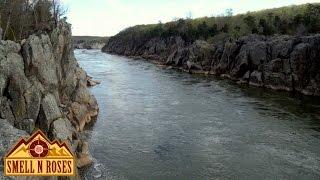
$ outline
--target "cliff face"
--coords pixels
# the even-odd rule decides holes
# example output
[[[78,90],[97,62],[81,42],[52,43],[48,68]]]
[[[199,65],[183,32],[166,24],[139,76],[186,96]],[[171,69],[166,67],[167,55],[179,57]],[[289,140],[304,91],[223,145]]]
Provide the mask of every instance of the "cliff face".
[[[35,128],[39,128],[45,132],[50,138],[57,138],[61,140],[67,140],[71,145],[78,158],[78,168],[89,163],[88,154],[85,149],[86,143],[81,140],[78,136],[78,132],[82,131],[86,124],[90,123],[92,117],[97,116],[98,110],[98,106],[96,100],[89,92],[87,85],[90,80],[87,76],[85,71],[80,68],[74,56],[71,40],[71,32],[70,25],[65,22],[59,22],[57,28],[53,30],[51,34],[31,35],[28,39],[24,40],[20,44],[10,41],[0,41],[0,48],[0,123],[1,147],[9,147],[19,136],[19,134],[30,134]],[[19,132],[16,136],[12,136],[12,133],[6,133],[9,129],[14,129],[9,132]],[[1,149],[0,153],[2,156],[7,149]]]
[[[283,35],[267,37],[260,35],[252,35],[243,37],[236,41],[228,41],[223,43],[211,44],[199,40],[192,43],[185,43],[180,36],[166,38],[140,39],[138,40],[133,38],[132,42],[124,41],[118,34],[110,39],[101,51],[128,56],[138,56],[143,58],[155,60],[168,65],[195,73],[204,73],[227,77],[242,83],[276,89],[291,91],[296,91],[308,95],[320,96],[320,34],[306,36],[289,36]]]

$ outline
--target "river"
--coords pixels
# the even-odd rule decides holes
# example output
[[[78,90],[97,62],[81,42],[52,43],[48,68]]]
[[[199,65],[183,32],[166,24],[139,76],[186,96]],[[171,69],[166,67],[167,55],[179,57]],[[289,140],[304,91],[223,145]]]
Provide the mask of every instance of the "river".
[[[98,101],[100,110],[96,123],[82,135],[87,138],[95,164],[82,172],[83,179],[123,179],[136,180],[140,179],[151,180],[163,179],[167,180],[176,179],[186,180],[223,179],[319,179],[320,175],[320,100],[316,98],[293,96],[288,93],[241,86],[227,80],[184,73],[171,69],[162,68],[143,60],[136,60],[102,53],[96,50],[75,50],[75,54],[81,66],[87,71],[89,75],[103,83],[91,89]]]

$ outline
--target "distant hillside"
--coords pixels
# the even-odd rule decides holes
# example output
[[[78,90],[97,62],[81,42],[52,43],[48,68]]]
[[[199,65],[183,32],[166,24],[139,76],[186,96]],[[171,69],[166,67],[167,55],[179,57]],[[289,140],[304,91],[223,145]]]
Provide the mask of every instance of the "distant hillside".
[[[72,39],[74,47],[74,48],[79,49],[101,49],[104,45],[108,39],[108,37],[92,36],[73,36]]]

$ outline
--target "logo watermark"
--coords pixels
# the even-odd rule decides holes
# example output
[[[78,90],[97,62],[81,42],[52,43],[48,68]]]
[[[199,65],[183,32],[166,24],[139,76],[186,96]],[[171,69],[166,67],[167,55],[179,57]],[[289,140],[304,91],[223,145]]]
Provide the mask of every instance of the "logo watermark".
[[[76,165],[74,156],[67,144],[65,142],[61,143],[56,140],[51,142],[42,131],[38,130],[31,137],[27,139],[22,138],[18,142],[7,154],[4,159],[4,175],[7,176],[75,176],[75,171]]]

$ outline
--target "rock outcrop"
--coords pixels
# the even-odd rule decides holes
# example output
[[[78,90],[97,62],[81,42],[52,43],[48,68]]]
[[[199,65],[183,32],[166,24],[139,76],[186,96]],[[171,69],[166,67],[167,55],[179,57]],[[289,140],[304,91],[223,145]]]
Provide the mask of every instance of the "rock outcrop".
[[[6,148],[10,144],[12,140],[17,138],[21,135],[29,134],[37,128],[42,130],[52,139],[58,138],[63,141],[67,141],[73,148],[76,154],[89,154],[76,147],[83,145],[79,143],[83,141],[78,138],[78,134],[98,114],[98,105],[95,98],[91,95],[87,87],[89,77],[84,70],[80,68],[74,56],[73,51],[70,25],[61,20],[51,34],[31,35],[28,39],[24,40],[20,44],[10,41],[0,41],[0,136],[9,137],[7,142],[1,144],[1,148]],[[12,133],[16,133],[16,136],[11,136]],[[78,156],[79,160],[84,157]],[[1,155],[3,155],[3,150],[1,149]]]
[[[155,60],[164,64],[194,73],[204,73],[227,77],[240,83],[269,88],[282,90],[299,92],[306,95],[320,96],[320,34],[315,35],[301,36],[277,35],[269,37],[258,35],[252,35],[243,37],[235,41],[230,40],[222,43],[210,44],[208,42],[199,40],[192,43],[184,42],[181,37],[159,38],[147,39],[138,39],[132,38],[133,40],[129,42],[123,41],[119,34],[110,38],[102,50],[105,52],[128,56],[140,57]]]

